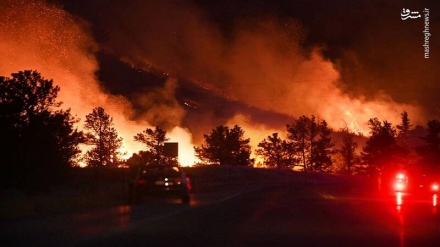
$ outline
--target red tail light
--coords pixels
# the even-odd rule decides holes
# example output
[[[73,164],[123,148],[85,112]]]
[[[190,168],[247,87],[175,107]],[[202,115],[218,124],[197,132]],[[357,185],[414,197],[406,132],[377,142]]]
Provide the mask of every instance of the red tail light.
[[[188,190],[190,191],[192,188],[191,182],[189,177],[187,177],[186,180],[186,185]]]
[[[433,192],[438,192],[439,190],[439,186],[436,182],[435,184],[432,184],[431,188]]]
[[[401,206],[403,203],[403,196],[402,192],[397,192],[396,195],[396,202],[397,206]]]
[[[396,182],[394,185],[395,192],[396,191],[402,191],[406,189],[406,185],[404,183],[400,182]]]

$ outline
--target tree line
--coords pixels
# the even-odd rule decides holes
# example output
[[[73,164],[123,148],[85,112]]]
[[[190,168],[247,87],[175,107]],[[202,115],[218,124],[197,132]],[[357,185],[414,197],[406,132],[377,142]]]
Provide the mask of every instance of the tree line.
[[[8,77],[0,77],[0,137],[1,146],[0,161],[4,172],[2,178],[3,184],[41,184],[41,181],[54,181],[62,177],[68,168],[82,162],[91,167],[117,167],[124,164],[132,166],[151,163],[179,163],[176,158],[165,156],[164,146],[167,141],[166,131],[159,127],[147,128],[132,139],[143,144],[146,149],[133,154],[128,160],[123,160],[122,140],[114,126],[112,117],[101,107],[94,108],[85,118],[82,132],[76,126],[81,120],[71,115],[70,109],[64,110],[59,107],[63,104],[56,99],[60,90],[52,81],[44,78],[36,71],[21,71]],[[382,168],[390,164],[410,165],[419,164],[428,164],[432,166],[438,166],[440,159],[440,120],[429,120],[427,124],[426,136],[422,137],[423,145],[415,146],[410,142],[412,127],[408,114],[404,111],[401,115],[401,124],[394,126],[389,122],[373,118],[368,121],[370,135],[362,151],[358,152],[357,135],[346,128],[335,131],[329,127],[325,120],[312,116],[301,116],[286,126],[287,137],[283,140],[278,133],[273,133],[259,143],[254,153],[263,159],[264,165],[271,167],[291,167],[298,166],[307,171],[341,172],[350,174],[366,172]],[[201,164],[212,165],[251,166],[256,162],[251,158],[252,150],[249,138],[245,138],[245,133],[241,127],[237,125],[230,127],[222,125],[215,128],[208,134],[204,134],[204,143],[194,147],[194,151]],[[336,146],[332,138],[336,132],[341,138],[340,144]],[[81,155],[82,145],[88,147],[85,154]]]

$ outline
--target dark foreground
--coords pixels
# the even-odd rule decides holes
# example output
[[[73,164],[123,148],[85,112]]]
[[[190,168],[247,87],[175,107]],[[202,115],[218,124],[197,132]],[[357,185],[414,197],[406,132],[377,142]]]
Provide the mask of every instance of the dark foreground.
[[[148,201],[141,205],[116,207],[55,216],[39,217],[25,221],[15,220],[2,222],[2,246],[440,246],[440,215],[430,196],[418,197],[404,194],[402,206],[397,206],[395,196],[390,194],[379,195],[364,188],[354,188],[345,183],[335,181],[315,182],[307,185],[299,181],[286,184],[247,185],[227,187],[214,193],[198,193],[193,195],[193,200],[190,205],[179,205],[177,200],[158,200]]]

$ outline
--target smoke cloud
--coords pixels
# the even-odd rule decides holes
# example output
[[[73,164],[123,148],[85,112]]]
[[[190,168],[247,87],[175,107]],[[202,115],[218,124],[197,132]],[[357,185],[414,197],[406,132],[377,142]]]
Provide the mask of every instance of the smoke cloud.
[[[338,129],[347,126],[358,132],[368,133],[367,122],[369,118],[375,117],[397,124],[400,120],[400,113],[405,111],[409,113],[414,124],[423,124],[427,117],[413,91],[414,76],[407,78],[386,76],[386,73],[398,73],[402,63],[411,64],[417,52],[413,51],[405,62],[399,54],[399,50],[409,46],[405,40],[402,45],[384,45],[391,40],[398,40],[395,34],[390,34],[383,28],[383,41],[375,39],[376,35],[369,35],[370,30],[366,29],[364,39],[350,49],[343,50],[338,59],[326,56],[329,48],[317,45],[304,44],[308,31],[299,21],[289,18],[262,17],[258,18],[240,19],[234,23],[228,36],[224,35],[220,27],[209,19],[202,10],[189,1],[130,1],[129,3],[117,4],[101,15],[100,23],[106,31],[107,38],[103,43],[107,49],[139,68],[147,70],[153,66],[174,74],[185,77],[217,94],[233,101],[237,101],[259,109],[272,111],[294,117],[313,114],[327,121],[331,127]],[[404,85],[397,85],[403,82],[406,86],[402,95],[392,94]],[[365,53],[377,63],[372,65],[366,62]],[[395,65],[390,64],[389,59],[397,61]],[[371,66],[382,67],[379,71]],[[388,60],[384,61],[384,54]],[[429,83],[433,83],[432,77]]]
[[[206,124],[240,124],[250,136],[254,146],[273,132],[285,132],[285,123],[275,125],[240,109],[230,109],[227,118],[205,110],[211,107],[200,102],[192,102],[188,95],[191,111],[205,111],[194,119],[176,98],[176,93],[183,78],[217,97],[267,112],[274,112],[293,118],[303,115],[314,115],[327,121],[332,128],[350,127],[354,131],[368,134],[367,121],[373,117],[399,124],[401,112],[407,111],[413,124],[425,124],[427,120],[436,116],[439,102],[438,42],[431,38],[429,59],[423,59],[423,24],[421,20],[404,22],[399,17],[402,6],[374,1],[368,4],[352,4],[356,14],[342,11],[340,0],[335,2],[335,12],[324,10],[314,13],[307,19],[298,3],[282,2],[299,16],[284,14],[266,14],[232,18],[227,22],[216,21],[210,15],[215,10],[203,8],[194,1],[176,1],[134,0],[121,2],[85,1],[66,2],[71,12],[43,1],[21,1],[7,0],[0,3],[0,33],[0,54],[4,61],[0,66],[0,74],[5,75],[24,69],[35,69],[61,86],[60,99],[79,117],[84,118],[95,106],[103,106],[115,120],[116,127],[123,138],[126,149],[136,151],[142,148],[132,140],[134,135],[149,127],[158,125],[169,130],[173,141],[181,140],[186,154],[191,153],[195,135],[198,145],[205,130],[215,128]],[[144,88],[134,89],[135,93],[129,95],[113,95],[108,92],[112,85],[101,82],[95,77],[100,68],[95,54],[98,50],[106,52],[137,69],[147,72],[162,70],[168,79],[162,87],[153,86],[146,80]],[[430,30],[440,30],[434,17],[430,23]],[[421,4],[402,7],[423,10]],[[190,128],[181,125],[194,122]],[[230,24],[225,32],[225,23]],[[341,18],[335,19],[335,13]]]
[[[123,139],[123,145],[128,157],[134,152],[144,148],[133,140],[133,136],[152,126],[147,120],[132,121],[133,112],[131,104],[124,96],[108,94],[105,88],[101,86],[95,75],[99,68],[98,63],[94,54],[99,48],[89,31],[89,26],[84,22],[74,17],[57,6],[49,4],[44,1],[25,1],[8,0],[0,2],[0,34],[0,56],[3,60],[0,66],[0,75],[7,76],[20,70],[38,70],[46,79],[53,79],[55,84],[60,86],[59,100],[63,102],[62,108],[71,108],[73,114],[82,120],[78,126],[81,130],[86,115],[92,112],[94,107],[102,106],[113,119],[118,133]],[[162,99],[171,96],[176,85],[175,81],[170,80],[163,90],[148,93],[138,97],[139,101],[152,101],[146,114],[159,115],[160,111],[176,108],[173,112],[181,112],[180,115],[174,115],[171,137],[175,139],[182,135],[184,139],[181,144],[191,147],[191,134],[179,126],[182,113],[181,107],[177,106],[172,96],[165,103]],[[191,156],[185,158],[191,161]],[[151,116],[144,119],[151,119]]]

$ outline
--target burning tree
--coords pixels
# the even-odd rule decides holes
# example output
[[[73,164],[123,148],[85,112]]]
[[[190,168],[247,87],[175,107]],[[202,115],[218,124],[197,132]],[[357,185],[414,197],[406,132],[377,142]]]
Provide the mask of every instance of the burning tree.
[[[6,184],[10,181],[14,183],[18,182],[22,185],[39,186],[46,186],[55,179],[62,179],[62,174],[72,165],[80,151],[78,144],[84,141],[82,133],[72,126],[79,120],[72,118],[69,110],[60,110],[61,102],[55,101],[61,88],[53,85],[53,81],[44,79],[37,71],[22,71],[12,74],[12,78],[0,77],[0,146],[0,164],[2,164],[2,181]]]
[[[251,149],[250,144],[249,146],[250,139],[244,139],[244,131],[239,126],[235,125],[231,130],[228,126],[219,126],[213,130],[209,135],[204,134],[205,143],[198,147],[194,147],[196,155],[201,161],[209,164],[243,166],[249,166],[253,164],[254,160],[250,159]]]
[[[146,146],[147,150],[138,152],[144,163],[155,163],[164,164],[170,162],[174,162],[169,158],[165,156],[164,151],[165,142],[169,140],[166,136],[166,131],[157,126],[154,130],[150,128],[148,128],[141,133],[138,133],[135,137],[134,135],[134,140],[143,144]]]
[[[309,170],[323,170],[332,165],[331,155],[333,152],[333,144],[330,137],[332,130],[328,128],[325,120],[317,121],[313,114],[310,118],[303,115],[293,123],[287,125],[288,139],[291,140],[295,152],[305,171]]]
[[[87,151],[85,158],[88,165],[93,167],[102,166],[118,166],[121,162],[120,156],[123,154],[119,151],[122,145],[122,138],[119,137],[113,123],[113,118],[108,115],[102,107],[95,107],[91,114],[86,115],[86,118],[84,127],[87,132],[86,134],[87,144],[93,146],[91,150]]]
[[[290,143],[285,140],[281,140],[277,133],[273,133],[272,136],[268,136],[268,137],[258,144],[259,149],[256,150],[256,154],[264,157],[264,163],[267,165],[277,167],[279,168],[283,166],[287,166],[293,164],[294,157],[293,156],[292,147],[291,143]]]

